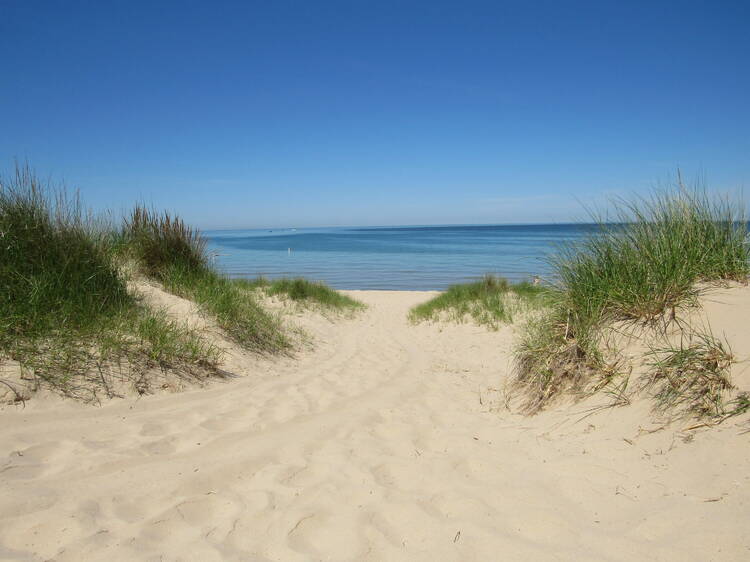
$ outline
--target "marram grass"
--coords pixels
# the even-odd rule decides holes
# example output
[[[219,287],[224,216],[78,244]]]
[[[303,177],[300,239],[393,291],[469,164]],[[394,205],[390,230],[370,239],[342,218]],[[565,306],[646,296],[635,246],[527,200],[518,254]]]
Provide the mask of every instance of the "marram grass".
[[[125,253],[134,258],[142,273],[160,282],[168,291],[196,302],[207,314],[213,318],[229,337],[247,349],[262,353],[275,353],[289,349],[291,344],[279,319],[262,308],[252,293],[245,291],[213,268],[206,250],[207,243],[199,231],[185,224],[179,217],[166,213],[160,213],[137,205],[125,222],[122,237],[124,241]]]
[[[260,353],[276,353],[291,350],[292,344],[279,318],[265,310],[258,301],[254,293],[211,269],[202,269],[192,270],[179,266],[164,268],[161,280],[167,290],[196,302],[209,316],[213,317],[230,338],[249,350]]]
[[[504,278],[488,275],[475,282],[450,286],[446,291],[431,299],[412,308],[409,314],[410,321],[417,323],[422,321],[446,319],[455,322],[464,322],[468,317],[478,324],[495,329],[504,323],[511,323],[518,313],[531,308],[536,308],[542,305],[548,292],[546,288],[526,282],[511,284]]]
[[[179,217],[166,212],[158,212],[138,204],[124,221],[123,238],[126,247],[136,260],[146,275],[161,280],[171,268],[177,267],[190,272],[201,272],[209,269],[209,261],[206,248],[207,244],[199,231],[189,226]]]
[[[56,328],[75,330],[93,325],[102,317],[132,305],[132,298],[127,292],[124,280],[113,262],[109,238],[83,210],[77,197],[68,198],[63,190],[55,190],[38,179],[27,166],[16,168],[14,175],[0,179],[0,323],[0,340],[43,335]]]
[[[13,176],[0,179],[0,288],[0,357],[16,360],[38,385],[72,396],[95,399],[102,393],[111,396],[117,394],[118,382],[133,385],[140,393],[149,387],[148,371],[154,369],[169,370],[179,376],[200,376],[214,373],[219,353],[196,333],[144,308],[128,293],[126,283],[116,263],[117,241],[111,226],[87,214],[76,197],[69,198],[62,189],[55,189],[39,180],[28,166],[17,166]]]
[[[733,362],[733,357],[728,344],[717,339],[709,332],[697,332],[690,334],[679,342],[653,348],[649,354],[650,373],[649,388],[653,389],[656,410],[660,412],[670,412],[697,417],[718,417],[726,414],[725,401],[727,392],[733,388],[730,379],[730,369]]]
[[[263,278],[259,278],[251,281],[236,280],[235,282],[249,288],[261,288],[268,296],[280,296],[300,304],[317,307],[328,310],[339,311],[355,311],[365,308],[364,304],[327,286],[321,282],[311,281],[301,278],[285,278],[270,280]]]
[[[163,376],[170,376],[178,380],[201,381],[210,376],[220,375],[218,368],[221,352],[197,331],[168,318],[162,313],[136,305],[104,318],[94,326],[78,331],[52,331],[43,337],[16,339],[3,350],[9,357],[18,360],[23,370],[29,374],[35,389],[46,388],[65,396],[86,401],[97,401],[102,397],[110,398],[119,396],[128,388],[142,394],[151,392],[160,386],[159,379]]]
[[[558,284],[550,294],[550,306],[544,315],[527,323],[515,351],[516,369],[515,387],[524,390],[527,411],[537,411],[565,390],[578,391],[610,372],[613,366],[607,365],[601,347],[602,331],[616,321],[655,323],[675,319],[680,308],[696,304],[703,285],[729,280],[746,280],[750,271],[747,218],[742,204],[725,198],[715,197],[700,189],[688,189],[681,184],[673,189],[656,193],[650,198],[615,201],[614,223],[600,222],[599,230],[581,242],[564,247],[552,260]]]

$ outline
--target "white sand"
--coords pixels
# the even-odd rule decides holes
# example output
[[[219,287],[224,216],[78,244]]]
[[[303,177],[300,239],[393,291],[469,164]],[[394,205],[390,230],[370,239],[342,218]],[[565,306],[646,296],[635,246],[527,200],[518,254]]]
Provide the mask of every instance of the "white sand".
[[[507,412],[500,390],[509,372],[512,329],[490,332],[472,325],[407,325],[406,311],[430,294],[410,292],[358,292],[370,309],[358,317],[333,323],[309,313],[299,319],[315,338],[315,347],[293,358],[265,361],[246,359],[247,376],[180,393],[114,400],[99,408],[56,399],[37,399],[0,410],[0,560],[118,560],[426,560],[750,560],[750,438],[747,415],[710,429],[680,432],[684,424],[662,429],[651,422],[646,401],[581,418],[596,401],[559,407],[532,418]],[[736,289],[713,299],[737,355],[749,352],[750,290]],[[740,383],[747,384],[746,362],[735,370]]]

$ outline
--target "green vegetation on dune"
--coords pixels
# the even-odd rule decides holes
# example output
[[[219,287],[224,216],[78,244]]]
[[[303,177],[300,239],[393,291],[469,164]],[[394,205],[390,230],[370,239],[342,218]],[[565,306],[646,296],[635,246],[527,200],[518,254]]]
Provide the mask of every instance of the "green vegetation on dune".
[[[168,291],[196,302],[235,341],[249,350],[261,353],[276,353],[290,350],[292,343],[278,317],[264,309],[257,297],[256,290],[261,289],[269,295],[283,295],[292,300],[335,310],[354,310],[364,305],[322,284],[301,279],[284,279],[269,281],[262,278],[254,280],[233,280],[219,273],[212,267],[206,251],[206,242],[198,231],[188,226],[178,217],[137,206],[126,221],[122,236],[124,251],[134,259],[144,274],[160,282]]]
[[[210,271],[205,240],[197,230],[184,223],[182,219],[167,212],[158,212],[138,204],[125,220],[122,236],[125,248],[136,260],[143,273],[150,277],[160,280],[165,278],[169,270],[176,268],[195,273]]]
[[[295,302],[316,306],[326,309],[340,311],[352,311],[365,308],[364,304],[327,286],[323,283],[311,281],[301,278],[268,280],[263,277],[252,281],[245,281],[237,280],[236,282],[250,288],[262,288],[270,296],[283,296]]]
[[[162,284],[166,290],[196,302],[231,338],[254,353],[277,353],[291,349],[292,343],[279,317],[263,309],[256,292],[261,285],[266,293],[338,310],[359,308],[363,305],[319,283],[299,279],[249,282],[231,280],[214,270],[201,233],[173,215],[137,205],[119,228],[110,221],[100,221],[85,211],[77,198],[67,198],[65,191],[41,183],[28,166],[17,167],[13,177],[0,179],[0,359],[16,360],[36,388],[45,387],[75,398],[89,399],[120,394],[127,385],[142,393],[152,388],[160,372],[194,380],[218,373],[219,350],[196,331],[145,305],[129,291],[122,264],[132,262],[138,272]],[[0,379],[4,387],[11,387],[19,399],[23,396],[14,382]]]
[[[418,305],[410,311],[409,317],[412,322],[416,322],[446,318],[459,323],[469,317],[479,324],[497,328],[500,324],[512,322],[514,315],[521,311],[539,307],[544,303],[548,290],[544,287],[526,282],[511,284],[506,279],[489,275],[476,282],[454,285],[446,291],[426,302]]]
[[[108,237],[83,212],[77,198],[68,199],[63,192],[54,193],[27,168],[16,168],[15,176],[0,180],[0,235],[2,239],[2,258],[0,268],[0,340],[43,335],[58,327],[74,331],[95,324],[102,317],[132,305],[132,298],[128,295],[123,278],[113,263]]]
[[[725,414],[724,393],[732,387],[729,374],[733,357],[728,347],[709,333],[697,333],[687,341],[681,341],[678,345],[672,344],[653,349],[649,355],[652,379],[650,383],[654,390],[657,409],[662,411],[681,410],[686,414],[702,417],[717,417]]]
[[[211,267],[205,240],[197,230],[185,224],[179,217],[154,211],[139,205],[131,213],[125,222],[122,237],[125,251],[133,257],[144,274],[161,282],[171,291],[197,301],[219,319],[221,325],[237,340],[259,350],[270,351],[285,347],[280,329],[259,306],[253,303],[253,296],[248,292],[261,288],[270,296],[282,295],[294,301],[318,305],[324,308],[340,310],[361,308],[363,304],[330,288],[323,283],[310,281],[301,278],[270,280],[263,278],[252,280],[230,280],[219,274]]]
[[[701,283],[747,279],[750,269],[747,224],[743,206],[726,199],[710,197],[705,191],[685,189],[681,184],[673,190],[659,193],[650,199],[615,202],[616,223],[601,223],[597,232],[581,242],[564,248],[552,261],[559,284],[549,295],[549,304],[543,315],[529,321],[516,348],[516,386],[525,391],[528,411],[538,411],[552,398],[567,390],[578,391],[593,384],[597,389],[605,384],[617,366],[607,363],[602,344],[603,332],[616,321],[654,323],[674,321],[681,307],[694,305],[701,291]]]
[[[637,199],[632,202],[616,202],[616,224],[601,224],[598,232],[580,244],[570,246],[555,258],[556,270],[565,293],[566,307],[577,315],[594,321],[613,317],[627,319],[650,320],[681,305],[694,303],[698,293],[696,282],[703,281],[745,279],[750,271],[748,264],[747,219],[741,206],[725,199],[711,198],[703,191],[681,189],[657,194],[651,199]]]
[[[283,329],[280,320],[262,308],[253,295],[213,269],[206,250],[206,242],[199,232],[186,224],[178,217],[137,206],[126,220],[122,236],[126,253],[133,257],[144,274],[160,282],[168,291],[198,303],[207,314],[214,318],[219,326],[236,342],[250,350],[263,353],[273,353],[289,349],[291,344]]]
[[[292,344],[283,327],[279,318],[265,310],[258,301],[254,293],[226,277],[210,269],[193,271],[178,266],[166,269],[161,280],[164,286],[168,291],[198,303],[207,314],[215,319],[218,324],[232,339],[249,350],[261,353],[275,353],[289,350]]]
[[[157,312],[142,306],[135,306],[101,318],[97,324],[75,331],[56,330],[38,338],[19,338],[3,348],[3,352],[20,363],[24,370],[30,373],[37,388],[46,387],[67,396],[84,400],[96,400],[101,396],[112,397],[121,395],[123,390],[128,387],[141,394],[149,392],[160,386],[156,381],[158,373],[169,374],[180,380],[202,380],[209,376],[220,374],[217,367],[221,352],[197,332]]]
[[[0,269],[0,355],[18,361],[40,386],[46,386],[71,396],[94,399],[101,393],[115,395],[119,381],[134,384],[140,392],[149,386],[142,375],[152,368],[169,369],[179,375],[201,376],[212,372],[218,358],[218,352],[195,333],[143,307],[128,293],[126,283],[115,262],[117,243],[113,230],[84,212],[77,198],[67,198],[64,192],[41,183],[28,167],[17,167],[14,175],[0,180],[0,234],[3,240]]]

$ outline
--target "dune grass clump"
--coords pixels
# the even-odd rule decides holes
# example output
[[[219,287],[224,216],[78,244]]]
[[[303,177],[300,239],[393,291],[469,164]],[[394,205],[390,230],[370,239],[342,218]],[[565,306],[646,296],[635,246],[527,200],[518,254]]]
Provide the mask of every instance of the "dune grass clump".
[[[681,186],[674,190],[657,194],[653,198],[615,202],[615,224],[600,223],[599,231],[579,244],[570,246],[555,259],[555,269],[564,290],[567,308],[585,321],[597,321],[610,318],[652,320],[680,306],[694,304],[699,292],[695,284],[700,281],[745,280],[750,272],[747,221],[743,208],[727,199],[711,198],[705,191],[689,190]]]
[[[17,167],[13,176],[0,179],[0,275],[0,340],[44,335],[55,329],[78,330],[94,324],[102,317],[132,306],[132,298],[128,295],[124,281],[111,259],[111,250],[106,233],[98,229],[91,219],[85,215],[77,198],[67,198],[63,190],[53,193],[47,184],[42,183],[28,167]]]
[[[566,314],[558,302],[554,303],[540,315],[529,318],[523,326],[520,339],[514,351],[516,378],[514,382],[516,389],[523,390],[526,402],[523,408],[531,414],[540,410],[554,397],[568,390],[579,390],[599,371],[604,371],[606,366],[596,341],[589,340],[580,341],[572,335]],[[584,337],[590,337],[594,334],[585,333]]]
[[[127,246],[131,251],[146,275],[162,280],[173,267],[192,272],[201,272],[209,269],[209,262],[206,246],[206,241],[197,230],[188,225],[179,217],[166,212],[161,213],[138,204],[125,220],[123,236]]]
[[[528,411],[538,411],[551,399],[566,389],[578,390],[592,383],[599,387],[597,376],[610,375],[616,365],[608,363],[602,348],[602,332],[615,321],[654,323],[674,320],[680,307],[695,305],[702,289],[699,284],[731,280],[746,281],[750,270],[747,221],[743,206],[728,199],[712,197],[702,189],[686,189],[681,183],[674,189],[655,194],[652,198],[614,202],[615,221],[611,223],[600,221],[598,230],[581,242],[563,248],[552,263],[559,284],[550,294],[550,307],[544,315],[527,326],[516,349],[516,387],[525,390]]]
[[[291,348],[292,343],[286,333],[279,318],[265,310],[257,300],[253,292],[210,269],[193,271],[178,266],[167,269],[162,281],[166,290],[195,301],[212,317],[228,336],[247,349],[260,353],[277,353],[287,351]]]
[[[657,412],[674,412],[700,418],[721,416],[725,414],[725,398],[727,391],[733,387],[730,381],[730,370],[733,360],[730,348],[709,333],[696,333],[678,343],[653,349],[649,354],[651,374],[648,386],[655,389],[654,394]]]
[[[325,309],[337,311],[353,311],[363,309],[365,305],[359,301],[337,291],[320,282],[311,281],[301,278],[268,280],[263,278],[250,281],[238,280],[234,281],[251,288],[262,288],[270,296],[282,296],[300,304],[315,306]]]
[[[451,321],[462,322],[468,317],[478,324],[496,329],[500,324],[512,322],[514,316],[518,311],[541,305],[548,291],[544,287],[526,282],[512,284],[504,278],[488,275],[478,281],[470,283],[453,285],[436,297],[411,309],[409,317],[412,322],[418,322],[446,318]]]
[[[125,222],[122,236],[127,253],[133,256],[142,272],[147,276],[160,282],[168,291],[194,301],[217,322],[227,335],[246,348],[256,352],[273,353],[288,349],[291,344],[278,319],[264,310],[258,303],[252,293],[241,288],[213,268],[206,250],[206,241],[198,230],[186,225],[182,219],[166,212],[160,213],[137,205]]]
[[[34,384],[34,389],[47,388],[65,396],[86,401],[97,401],[101,395],[110,398],[123,396],[123,391],[129,388],[140,394],[149,393],[159,386],[164,386],[167,376],[172,375],[179,381],[186,380],[201,381],[210,376],[221,374],[217,368],[221,353],[218,348],[203,338],[197,331],[168,318],[162,313],[140,306],[134,306],[102,319],[94,326],[74,332],[53,332],[42,338],[30,338],[19,340],[5,350],[12,358],[17,359]]]
[[[85,212],[77,198],[68,198],[63,190],[55,190],[38,179],[28,166],[17,166],[13,176],[0,179],[0,320],[0,355],[18,361],[23,369],[41,386],[47,386],[68,395],[95,397],[103,391],[108,395],[115,393],[112,375],[116,371],[129,373],[119,378],[138,376],[142,388],[148,385],[142,374],[154,367],[196,374],[199,369],[208,373],[215,367],[218,354],[197,335],[142,307],[128,292],[126,283],[115,262],[116,244],[112,229]]]
[[[728,416],[736,416],[743,415],[750,412],[750,392],[741,392],[736,395],[734,399],[728,402],[729,409],[727,415]]]

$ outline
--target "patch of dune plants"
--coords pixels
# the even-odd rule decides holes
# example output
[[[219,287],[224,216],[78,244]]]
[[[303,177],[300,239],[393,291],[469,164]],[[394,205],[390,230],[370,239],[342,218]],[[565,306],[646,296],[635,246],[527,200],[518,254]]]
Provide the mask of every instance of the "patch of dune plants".
[[[526,282],[512,284],[504,278],[487,275],[480,280],[470,283],[452,285],[446,291],[431,299],[412,308],[409,314],[410,320],[415,323],[429,320],[436,321],[442,319],[455,322],[462,322],[469,318],[478,324],[497,329],[502,323],[511,323],[517,313],[541,306],[545,301],[549,291],[545,287]]]
[[[725,198],[715,197],[700,188],[688,189],[680,181],[675,188],[655,193],[652,197],[615,201],[613,222],[599,221],[599,228],[583,241],[564,247],[552,261],[557,283],[550,293],[548,306],[544,313],[527,324],[515,351],[516,365],[515,387],[525,394],[527,411],[534,412],[565,391],[578,392],[588,387],[602,387],[601,377],[609,377],[617,367],[607,355],[603,340],[604,331],[615,322],[656,324],[673,322],[682,308],[696,305],[698,296],[711,284],[730,280],[746,281],[750,272],[747,220],[742,203]]]
[[[323,282],[310,281],[303,278],[285,278],[270,280],[263,278],[259,278],[251,281],[235,280],[236,283],[249,288],[261,288],[268,296],[279,296],[304,305],[342,312],[360,310],[364,308],[364,304],[327,286]]]
[[[206,241],[197,230],[187,225],[178,217],[165,212],[158,212],[138,205],[125,221],[122,237],[127,253],[134,258],[143,273],[161,283],[168,291],[197,302],[233,340],[250,350],[263,353],[274,353],[289,349],[291,344],[278,318],[263,309],[252,292],[219,273],[213,268],[206,250]]]
[[[183,328],[144,308],[128,293],[126,283],[115,261],[116,237],[108,223],[97,220],[84,210],[77,197],[68,197],[63,189],[54,189],[37,178],[28,166],[17,166],[13,175],[0,179],[0,357],[17,361],[30,380],[68,395],[95,398],[100,394],[115,395],[119,383],[134,383],[133,377],[139,378],[141,391],[149,385],[142,376],[151,369],[168,369],[193,376],[211,374],[219,354],[195,333]],[[116,380],[115,373],[124,373],[123,364],[128,364],[127,374]]]
[[[206,270],[192,271],[178,266],[168,268],[162,281],[166,289],[176,294],[195,301],[205,310],[232,339],[249,350],[261,353],[275,353],[291,350],[292,343],[285,332],[280,319],[263,308],[253,292],[247,290],[230,279],[210,269]]]
[[[150,277],[162,280],[167,277],[170,269],[177,268],[196,273],[210,270],[205,240],[197,230],[188,225],[179,217],[166,212],[159,212],[137,204],[124,222],[123,239],[127,247],[135,258],[143,272]]]
[[[714,337],[709,331],[698,331],[689,333],[677,343],[672,343],[652,349],[648,357],[650,372],[647,387],[652,390],[657,411],[689,415],[696,417],[719,417],[726,414],[725,403],[727,392],[733,388],[730,379],[730,368],[734,359],[728,345]]]
[[[34,390],[48,388],[66,396],[87,401],[95,401],[102,397],[113,398],[133,389],[141,395],[165,386],[171,386],[170,379],[196,381],[202,381],[211,376],[224,376],[217,368],[221,352],[197,332],[161,313],[142,306],[136,305],[101,319],[96,325],[76,331],[54,331],[38,338],[20,338],[4,349],[10,357],[19,361],[27,379]]]
[[[112,259],[111,248],[105,231],[99,228],[85,215],[77,198],[68,198],[63,191],[54,192],[39,181],[28,167],[18,167],[13,177],[0,179],[0,233],[2,256],[0,263],[0,336],[4,339],[48,333],[54,326],[74,330],[94,324],[103,316],[108,315],[132,304],[123,280]]]

